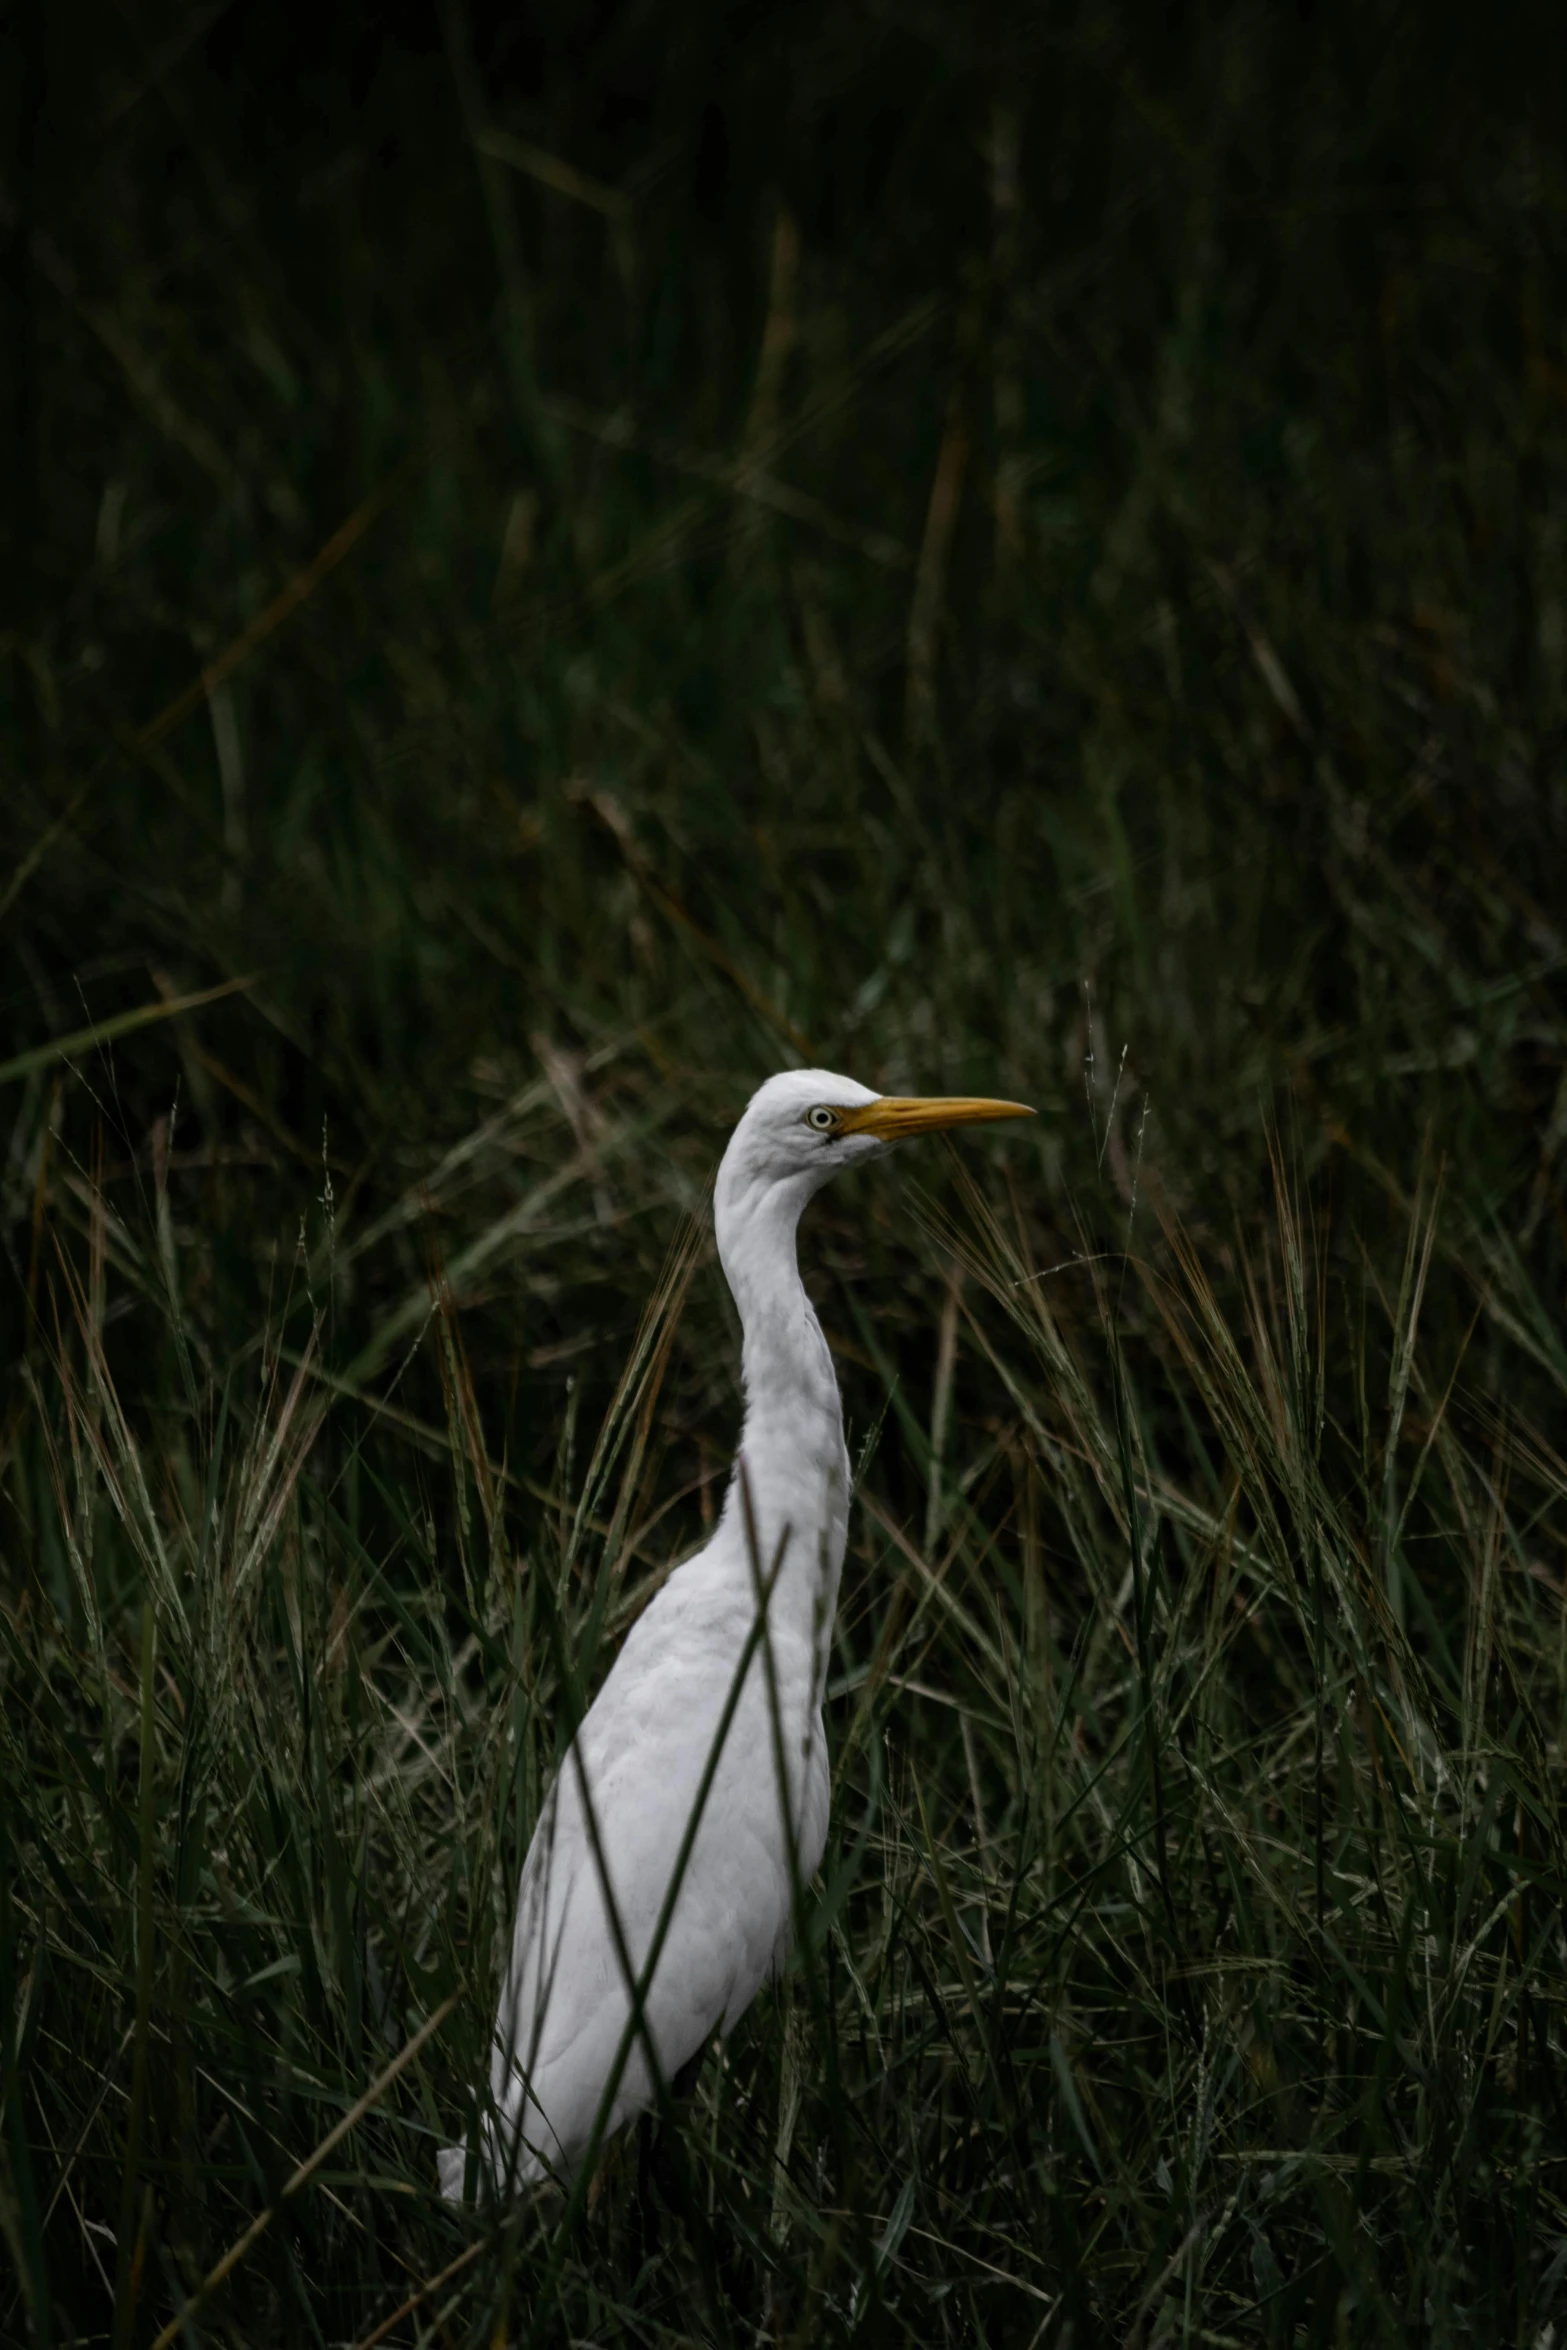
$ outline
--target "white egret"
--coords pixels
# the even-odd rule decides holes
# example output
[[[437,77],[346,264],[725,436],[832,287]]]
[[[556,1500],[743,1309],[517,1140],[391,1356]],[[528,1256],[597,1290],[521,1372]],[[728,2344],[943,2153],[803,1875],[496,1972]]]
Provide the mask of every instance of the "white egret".
[[[825,1847],[830,1795],[821,1706],[849,1513],[850,1477],[833,1359],[797,1269],[796,1228],[806,1201],[834,1175],[921,1131],[1032,1114],[1024,1105],[981,1098],[886,1098],[841,1075],[811,1069],[771,1077],[753,1097],[732,1136],[715,1180],[714,1213],[720,1260],[742,1320],[745,1408],[740,1447],[718,1525],[709,1543],[674,1572],[631,1629],[548,1795],[524,1865],[510,1957],[491,2046],[492,2117],[481,2126],[480,2167],[500,2193],[571,2174],[591,2146],[655,2100],[649,2038],[667,2082],[740,2017],[788,1947],[794,1887],[812,1878]],[[442,2191],[455,2201],[464,2193],[465,2148],[439,2154]]]

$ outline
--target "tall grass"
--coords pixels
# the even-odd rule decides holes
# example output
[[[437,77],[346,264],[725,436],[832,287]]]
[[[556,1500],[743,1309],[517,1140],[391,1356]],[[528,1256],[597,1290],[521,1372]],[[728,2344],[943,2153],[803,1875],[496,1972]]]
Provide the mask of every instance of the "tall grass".
[[[329,22],[303,68],[252,16],[23,11],[23,120],[0,183],[16,376],[0,740],[0,1233],[0,2337],[151,2343],[190,2304],[185,2340],[1556,2344],[1567,2326],[1567,1967],[1558,1789],[1567,1688],[1564,624],[1561,100],[1537,45],[1411,13],[1152,20],[1100,4],[1041,24],[847,10],[711,24],[692,10]],[[689,2106],[618,2141],[576,2203],[455,2212],[437,2199],[433,2150],[472,2124],[519,1865],[577,1703],[650,1593],[714,1518],[738,1415],[734,1319],[709,1245],[704,1186],[751,1084],[808,1055],[899,1090],[996,1090],[1039,1103],[1039,1127],[864,1173],[813,1208],[804,1255],[844,1380],[858,1484],[829,1695],[834,1828],[791,1969],[704,2066]]]

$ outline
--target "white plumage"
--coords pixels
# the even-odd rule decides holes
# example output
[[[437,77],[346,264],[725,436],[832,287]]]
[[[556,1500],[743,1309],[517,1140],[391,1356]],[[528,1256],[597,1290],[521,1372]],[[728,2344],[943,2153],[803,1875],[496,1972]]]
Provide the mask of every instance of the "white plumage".
[[[500,2192],[571,2173],[587,2149],[618,2061],[605,2135],[654,2101],[654,2082],[640,2034],[623,2054],[634,1980],[643,1974],[706,1768],[759,1610],[758,1570],[772,1574],[764,1644],[754,1644],[677,1892],[643,2011],[666,2081],[698,2053],[715,2028],[726,2035],[785,1953],[791,1921],[790,1823],[800,1884],[808,1882],[822,1859],[830,1807],[821,1702],[847,1529],[849,1471],[832,1356],[797,1271],[796,1228],[805,1203],[832,1175],[914,1131],[1028,1113],[1021,1105],[983,1100],[893,1100],[827,1071],[798,1071],[770,1078],[747,1105],[719,1168],[713,1204],[720,1260],[741,1316],[746,1407],[737,1463],[712,1540],[674,1572],[634,1626],[589,1711],[543,1808],[523,1870],[509,1966],[497,2011],[490,2076],[494,2118],[481,2129],[480,2166]],[[456,2201],[463,2193],[465,2148],[440,2153],[442,2191]],[[582,1794],[585,1777],[619,1925],[617,1941]]]

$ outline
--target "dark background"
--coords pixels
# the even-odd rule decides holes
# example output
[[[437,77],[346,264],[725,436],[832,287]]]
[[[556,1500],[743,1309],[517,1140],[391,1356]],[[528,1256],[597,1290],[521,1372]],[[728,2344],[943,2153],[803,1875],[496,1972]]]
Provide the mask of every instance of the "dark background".
[[[6,996],[16,1049],[144,1000],[149,956],[183,989],[255,969],[271,1016],[230,1006],[210,1019],[289,1130],[367,1148],[384,1116],[449,1117],[455,1076],[544,1022],[578,1040],[667,996],[665,924],[639,959],[625,860],[570,783],[614,789],[651,867],[818,1050],[887,1073],[911,986],[934,1006],[943,1065],[981,1039],[1015,1065],[1091,979],[1191,1166],[1216,1102],[1291,1073],[1397,1157],[1440,1097],[1484,1096],[1463,1138],[1494,1186],[1516,1185],[1555,1081],[1516,992],[1487,1012],[1484,992],[1559,953],[1561,49],[1550,14],[1402,10],[715,11],[285,13],[234,6],[192,16],[18,8],[7,19],[6,819],[14,868],[66,808],[74,812],[6,914]],[[228,800],[204,696],[151,748],[143,730],[367,501],[386,499],[363,544],[232,677]],[[827,527],[770,517],[649,453],[733,465],[782,428],[778,475],[819,501]],[[486,127],[512,133],[615,192],[616,220],[472,148]],[[950,530],[928,527],[944,434],[959,467]],[[849,1009],[892,950],[904,1004]],[[1432,1088],[1428,1063],[1473,1049],[1468,1083]],[[752,1028],[735,1041],[741,1086],[773,1049]],[[949,932],[978,915],[985,955],[954,956]],[[869,730],[902,773],[901,792],[862,749]],[[842,532],[887,540],[881,563],[847,551]]]

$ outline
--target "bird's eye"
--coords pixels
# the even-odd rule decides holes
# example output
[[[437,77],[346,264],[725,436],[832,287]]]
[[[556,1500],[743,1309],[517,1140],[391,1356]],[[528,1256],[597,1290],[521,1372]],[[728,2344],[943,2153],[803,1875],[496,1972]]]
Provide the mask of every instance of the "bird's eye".
[[[811,1108],[806,1114],[805,1122],[813,1129],[824,1134],[833,1131],[839,1123],[838,1115],[833,1109],[825,1105],[818,1105]]]

